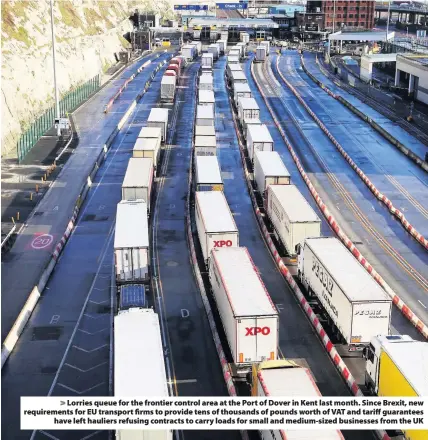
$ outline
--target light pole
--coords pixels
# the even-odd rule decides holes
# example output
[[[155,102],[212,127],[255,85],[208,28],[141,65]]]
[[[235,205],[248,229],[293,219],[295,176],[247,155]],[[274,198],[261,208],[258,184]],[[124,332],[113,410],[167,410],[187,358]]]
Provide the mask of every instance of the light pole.
[[[59,99],[57,83],[56,74],[56,59],[55,40],[54,25],[53,2],[55,0],[50,0],[51,16],[51,22],[52,42],[53,64],[54,89],[55,97],[56,113],[56,117],[59,122],[60,116]],[[57,136],[61,136],[61,130],[60,125],[58,122],[57,129]]]
[[[336,8],[336,0],[333,1],[334,6],[333,15],[333,34],[335,31],[335,24]]]
[[[391,0],[389,0],[388,3],[387,21],[386,30],[386,43],[388,43],[389,24],[390,18],[390,10]]]

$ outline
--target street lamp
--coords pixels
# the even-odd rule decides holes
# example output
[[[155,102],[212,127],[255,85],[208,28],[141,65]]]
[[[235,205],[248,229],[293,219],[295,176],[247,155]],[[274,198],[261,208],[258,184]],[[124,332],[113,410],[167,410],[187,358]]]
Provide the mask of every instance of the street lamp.
[[[388,43],[389,24],[390,18],[390,12],[391,0],[389,0],[388,3],[387,21],[386,32],[386,43]]]
[[[50,0],[51,16],[51,24],[52,42],[53,64],[54,89],[55,96],[56,114],[56,119],[58,120],[57,129],[57,136],[61,136],[61,130],[59,122],[60,116],[59,100],[57,83],[56,74],[56,59],[55,40],[54,25],[53,2],[55,0]]]

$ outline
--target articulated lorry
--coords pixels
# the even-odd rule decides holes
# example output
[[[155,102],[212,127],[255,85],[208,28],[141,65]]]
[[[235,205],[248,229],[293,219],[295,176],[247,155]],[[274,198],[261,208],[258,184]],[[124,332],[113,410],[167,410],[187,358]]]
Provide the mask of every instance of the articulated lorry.
[[[253,397],[315,397],[322,396],[309,369],[301,366],[291,360],[274,360],[272,361],[265,361],[257,364],[253,364],[252,368],[251,389]],[[285,430],[272,430],[260,431],[260,436],[262,440],[299,440],[316,438],[318,440],[343,440],[342,434],[336,430],[324,430],[312,431],[287,429]]]
[[[374,336],[363,352],[366,359],[365,382],[368,389],[371,393],[380,397],[428,397],[428,343],[417,341],[406,335]],[[404,430],[406,440],[428,440],[428,430]]]

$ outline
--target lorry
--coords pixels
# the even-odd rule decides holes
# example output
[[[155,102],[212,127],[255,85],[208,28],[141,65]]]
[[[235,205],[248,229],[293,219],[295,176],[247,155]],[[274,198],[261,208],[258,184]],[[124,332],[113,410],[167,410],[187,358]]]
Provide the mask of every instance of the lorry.
[[[217,43],[219,45],[220,49],[220,54],[222,54],[222,55],[226,53],[227,45],[227,40],[218,40]]]
[[[204,74],[200,76],[199,81],[199,90],[213,90],[213,76],[211,75]]]
[[[279,316],[275,306],[272,301],[247,249],[243,247],[223,247],[213,249],[209,262],[209,278],[213,294],[231,352],[233,362],[239,366],[267,360],[276,360],[278,353]]]
[[[244,83],[235,83],[234,86],[234,102],[237,103],[239,98],[251,98],[252,96],[251,90],[248,83],[246,82]]]
[[[174,100],[176,85],[176,76],[169,76],[165,75],[162,77],[161,84],[161,92],[160,94],[161,98],[161,102],[173,102]],[[178,69],[177,65],[175,67]]]
[[[207,67],[213,68],[214,59],[214,55],[211,53],[204,53],[203,55],[202,53],[201,63],[202,67],[206,66]]]
[[[277,240],[282,243],[291,256],[296,255],[296,246],[300,243],[307,237],[319,237],[321,233],[321,221],[306,199],[304,198],[295,185],[269,185],[265,195],[265,206],[268,217],[274,227],[274,234]]]
[[[137,138],[133,148],[133,158],[148,158],[152,159],[154,168],[156,169],[159,157],[160,143],[159,138]]]
[[[144,396],[148,398],[154,398],[169,397],[168,382],[166,372],[159,319],[158,315],[151,309],[132,308],[120,312],[114,318],[114,396],[118,398],[132,398],[136,396]],[[134,440],[138,439],[151,440],[173,440],[173,431],[169,429],[152,430],[141,428],[135,430],[125,429],[116,429],[116,440]]]
[[[247,128],[247,149],[248,155],[252,163],[254,160],[254,156],[257,151],[273,151],[273,140],[267,127],[265,124],[256,125],[250,124]]]
[[[147,307],[146,299],[146,295],[145,286],[142,284],[126,284],[120,286],[119,293],[119,310],[124,310],[136,307],[143,308]]]
[[[389,335],[392,309],[392,299],[337,238],[333,237],[317,237],[315,238],[304,238],[297,247],[298,278],[311,297],[316,297],[323,309],[331,327],[338,335],[339,340],[347,345],[350,351],[363,350],[376,335]]]
[[[239,48],[241,52],[241,56],[240,54],[241,59],[245,57],[246,55],[246,44],[242,42],[240,42],[236,44],[236,48]]]
[[[227,30],[225,31],[221,31],[220,34],[220,39],[226,41],[227,44],[229,32]]]
[[[269,185],[286,185],[290,184],[290,174],[284,164],[278,152],[274,151],[256,151],[254,158],[254,176],[259,192],[263,196]]]
[[[227,65],[235,64],[239,65],[240,60],[239,57],[240,56],[232,55],[228,55],[227,58]]]
[[[242,97],[238,99],[238,118],[242,125],[244,119],[260,119],[260,110],[258,104],[254,98],[242,98]]]
[[[205,263],[208,264],[212,249],[226,247],[235,247],[239,246],[239,232],[226,199],[222,191],[197,191],[195,194],[195,219],[197,231]]]
[[[233,89],[236,84],[248,84],[248,81],[246,76],[244,72],[242,71],[231,71],[230,74],[230,81]]]
[[[365,381],[368,391],[380,397],[428,397],[428,343],[414,340],[409,335],[378,335],[373,337],[368,347],[364,348],[364,356],[366,360],[365,375]],[[404,437],[409,440],[428,440],[428,430],[404,430]]]
[[[218,44],[214,43],[208,46],[208,53],[210,53],[213,55],[214,61],[218,60],[220,53],[220,48]]]
[[[217,156],[205,156],[197,155],[195,158],[195,181],[196,191],[223,191],[224,187],[219,164]]]
[[[216,136],[215,127],[210,125],[211,126],[201,125],[203,126],[197,125],[195,125],[195,129],[194,134],[196,136]]]
[[[244,139],[247,140],[248,136],[248,126],[251,125],[260,125],[262,124],[259,118],[245,118],[242,124],[242,130]]]
[[[149,281],[149,244],[148,215],[147,204],[142,200],[136,201],[121,201],[117,206],[115,230],[114,247],[116,282],[117,284],[136,283],[145,283]]]
[[[143,200],[147,203],[148,211],[150,214],[150,204],[151,200],[150,198],[153,180],[153,160],[150,158],[130,158],[122,185],[122,200],[134,201],[135,200]]]
[[[214,111],[213,107],[209,106],[197,105],[196,120],[196,125],[209,125],[214,126]]]
[[[166,141],[167,134],[168,120],[168,109],[162,108],[152,108],[147,121],[147,125],[150,127],[160,127],[162,130],[161,134],[161,138],[162,142]]]
[[[193,61],[196,56],[197,50],[197,48],[196,47],[189,44],[190,45],[184,45],[181,50],[181,53],[184,58],[185,56],[186,61],[189,62]]]
[[[317,398],[321,395],[311,371],[292,360],[280,359],[282,360],[267,361],[253,364],[251,378],[251,395],[254,397],[270,397],[277,398],[281,397],[288,398],[299,397]],[[286,430],[260,431],[260,437],[264,440],[278,440],[282,439],[291,440],[299,440],[316,438],[318,440],[345,440],[340,431],[336,430],[318,430],[315,435],[313,430]]]
[[[217,147],[216,136],[195,136],[194,142],[195,156],[217,156]]]
[[[231,80],[231,73],[234,71],[238,71],[243,72],[241,65],[239,63],[237,64],[228,64],[226,70],[226,74],[228,79]]]
[[[266,51],[266,47],[264,46],[257,46],[256,49],[256,55],[254,61],[255,62],[264,62],[266,59],[267,52]]]
[[[261,43],[260,41],[260,46],[262,46],[266,48],[266,56],[269,56],[270,48],[270,42],[268,41],[262,41]]]
[[[198,93],[198,105],[205,106],[211,106],[214,110],[215,101],[214,92],[210,90],[199,90]]]

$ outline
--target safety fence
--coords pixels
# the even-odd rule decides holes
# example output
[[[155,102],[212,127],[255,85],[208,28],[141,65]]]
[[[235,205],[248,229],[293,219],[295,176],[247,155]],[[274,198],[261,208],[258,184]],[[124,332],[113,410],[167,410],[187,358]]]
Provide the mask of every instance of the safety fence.
[[[33,148],[43,134],[45,133],[53,126],[56,115],[56,110],[54,105],[33,122],[30,126],[21,136],[17,143],[17,154],[18,162],[21,162],[29,151]],[[101,79],[99,74],[65,94],[59,103],[60,115],[61,117],[65,117],[67,113],[72,110],[85,100],[93,93],[100,88]]]

